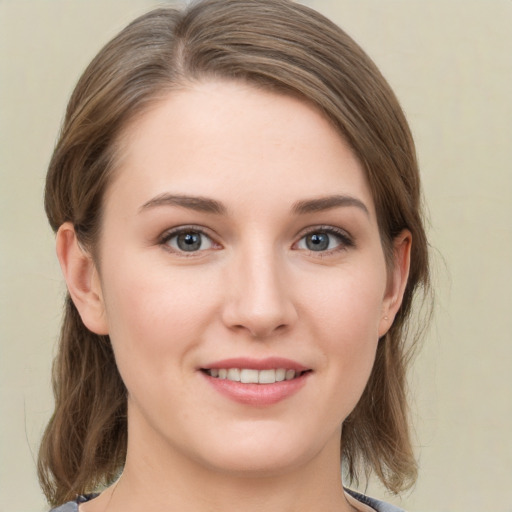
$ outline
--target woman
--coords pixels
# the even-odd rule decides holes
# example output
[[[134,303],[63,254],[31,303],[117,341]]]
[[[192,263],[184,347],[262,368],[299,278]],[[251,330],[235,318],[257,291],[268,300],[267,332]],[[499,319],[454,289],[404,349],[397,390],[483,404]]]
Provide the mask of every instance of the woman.
[[[50,223],[57,234],[57,251],[69,292],[54,375],[56,408],[42,442],[39,464],[41,483],[51,504],[62,505],[59,511],[204,510],[254,509],[348,511],[397,510],[392,506],[343,489],[339,453],[348,482],[373,470],[390,491],[399,492],[414,483],[416,467],[408,431],[404,374],[409,352],[404,339],[414,294],[428,285],[427,245],[421,217],[419,176],[410,132],[396,98],[370,59],[344,32],[313,10],[286,0],[205,0],[184,10],[158,9],[134,21],[97,55],[75,88],[48,172],[45,203]],[[86,493],[108,486],[100,495]]]

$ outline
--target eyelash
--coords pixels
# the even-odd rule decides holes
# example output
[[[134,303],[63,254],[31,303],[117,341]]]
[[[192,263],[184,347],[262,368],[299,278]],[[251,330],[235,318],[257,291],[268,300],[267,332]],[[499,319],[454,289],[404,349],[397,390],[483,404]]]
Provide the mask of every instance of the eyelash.
[[[222,248],[222,246],[216,242],[208,232],[199,226],[189,225],[191,226],[182,226],[166,232],[160,237],[158,243],[163,246],[167,250],[184,257],[196,257],[206,250]],[[314,235],[325,234],[331,237],[333,236],[339,240],[338,245],[329,249],[317,251],[306,248],[301,248],[312,255],[321,257],[343,251],[355,246],[354,240],[346,231],[330,226],[314,226],[303,232],[298,240],[294,243],[292,247],[298,246],[306,237]],[[178,247],[173,247],[168,243],[173,239],[185,234],[197,234],[207,238],[211,246],[201,250],[201,244],[197,250],[189,251],[183,250]]]
[[[309,228],[301,234],[301,236],[294,246],[299,244],[309,236],[313,235],[324,234],[328,235],[330,237],[334,236],[339,241],[338,245],[330,249],[318,251],[306,248],[304,248],[310,255],[322,257],[344,251],[355,246],[354,239],[344,230],[331,226],[316,226]]]
[[[212,248],[216,249],[221,247],[220,244],[216,243],[211,235],[202,228],[198,226],[191,225],[189,226],[182,226],[166,232],[160,237],[158,243],[163,246],[166,250],[184,257],[198,257],[205,249],[194,251],[188,251],[172,247],[169,243],[171,240],[185,234],[198,234],[203,237],[207,238],[212,247],[208,247],[207,250]]]

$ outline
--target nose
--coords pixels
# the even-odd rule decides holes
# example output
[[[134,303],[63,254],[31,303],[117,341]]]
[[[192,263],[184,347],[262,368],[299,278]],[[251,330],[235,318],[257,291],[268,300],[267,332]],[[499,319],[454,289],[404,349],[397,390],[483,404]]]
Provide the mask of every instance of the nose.
[[[244,332],[254,338],[265,339],[290,329],[298,318],[297,312],[293,301],[291,284],[288,279],[284,261],[270,250],[265,251],[253,251],[249,254],[240,255],[235,264],[229,271],[228,284],[226,291],[226,298],[222,312],[223,322],[228,328]]]

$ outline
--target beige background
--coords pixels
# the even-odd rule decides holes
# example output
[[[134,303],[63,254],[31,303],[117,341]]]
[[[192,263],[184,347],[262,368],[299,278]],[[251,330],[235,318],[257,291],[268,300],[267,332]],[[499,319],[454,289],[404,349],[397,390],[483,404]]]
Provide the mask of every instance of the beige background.
[[[436,270],[434,281],[438,292],[435,321],[412,375],[421,474],[415,490],[396,502],[411,512],[512,511],[512,58],[512,2],[508,0],[312,0],[306,2],[333,18],[360,42],[381,68],[398,94],[415,133],[430,216]],[[149,0],[0,0],[0,491],[0,512],[34,512],[46,510],[35,476],[35,458],[39,437],[51,411],[49,372],[57,334],[64,288],[54,255],[53,238],[42,211],[42,193],[45,170],[69,94],[81,71],[103,43],[135,16],[157,3]],[[390,500],[380,489],[371,487],[372,493]]]

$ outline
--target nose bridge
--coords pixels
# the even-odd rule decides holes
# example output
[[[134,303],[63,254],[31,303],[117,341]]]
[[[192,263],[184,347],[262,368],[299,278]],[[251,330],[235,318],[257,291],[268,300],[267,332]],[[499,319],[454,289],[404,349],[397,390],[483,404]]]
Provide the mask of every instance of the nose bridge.
[[[253,337],[266,337],[277,331],[291,325],[297,319],[290,288],[287,284],[287,274],[285,262],[281,254],[272,244],[265,241],[252,240],[235,256],[236,260],[230,282],[229,297],[225,306],[225,321],[229,326],[247,330]]]

